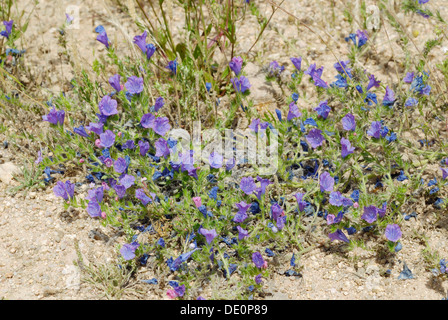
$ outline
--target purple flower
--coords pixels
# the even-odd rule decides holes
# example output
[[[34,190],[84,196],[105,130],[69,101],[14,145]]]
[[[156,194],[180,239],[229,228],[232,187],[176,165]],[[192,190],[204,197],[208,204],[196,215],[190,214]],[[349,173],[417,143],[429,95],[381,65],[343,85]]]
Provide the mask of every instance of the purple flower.
[[[205,236],[207,244],[209,244],[217,237],[217,233],[215,229],[210,230],[202,228],[200,228],[199,233]]]
[[[150,147],[149,142],[148,142],[144,140],[139,140],[138,145],[139,145],[140,153],[141,156],[145,156],[147,152],[148,152]]]
[[[266,187],[270,184],[272,184],[272,182],[268,179],[264,179],[258,176],[257,177],[257,181],[260,182],[261,188],[261,194],[265,194]]]
[[[346,198],[342,196],[342,194],[338,191],[336,192],[331,192],[329,200],[330,204],[334,205],[335,206],[342,206],[343,204],[343,200],[346,199]]]
[[[120,84],[120,80],[121,78],[119,74],[115,74],[109,78],[109,84],[113,87],[116,92],[120,92],[122,89]]]
[[[5,30],[1,32],[0,33],[0,34],[8,39],[12,32],[13,22],[15,21],[11,20],[9,21],[3,21],[3,25],[5,26]]]
[[[344,233],[339,229],[337,229],[336,232],[332,233],[329,234],[329,238],[331,239],[331,241],[339,240],[348,243],[350,242]]]
[[[232,170],[232,169],[235,165],[235,158],[230,158],[232,159],[227,160],[226,165],[226,171],[228,171]]]
[[[355,116],[349,113],[343,117],[341,121],[343,126],[344,130],[349,131],[355,131],[356,125]]]
[[[401,230],[399,225],[395,224],[390,224],[386,226],[385,235],[386,237],[389,241],[396,242],[401,238],[402,234]]]
[[[67,24],[71,24],[74,19],[75,18],[66,13],[65,16],[66,14],[66,22]]]
[[[178,297],[180,297],[184,296],[185,292],[185,285],[182,285],[175,287],[174,290]]]
[[[369,91],[370,88],[375,87],[379,87],[379,86],[381,82],[376,80],[374,75],[372,73],[369,77],[369,82],[367,86],[366,91]]]
[[[115,141],[115,134],[110,130],[106,130],[104,133],[100,134],[100,145],[105,148],[109,148],[112,147]]]
[[[261,120],[259,119],[253,119],[251,123],[248,127],[256,133],[258,133],[259,129],[259,127]]]
[[[143,78],[135,76],[130,76],[125,84],[126,89],[127,89],[130,94],[138,94],[142,92],[143,90],[143,85],[144,83]]]
[[[237,76],[240,74],[243,62],[243,60],[242,58],[238,56],[239,57],[233,57],[231,61],[229,63],[230,68]]]
[[[331,110],[331,109],[328,105],[327,100],[323,101],[321,101],[318,106],[313,110],[317,111],[318,115],[325,119],[327,118],[329,113]]]
[[[275,221],[282,215],[283,211],[283,210],[279,204],[275,202],[271,206],[271,218]]]
[[[314,129],[314,128],[310,130],[308,135],[306,135],[306,139],[313,149],[314,149],[322,145],[325,140],[321,133],[322,131],[318,129]]]
[[[389,107],[393,105],[395,101],[395,95],[393,91],[387,86],[385,95],[383,99],[383,105],[385,106],[389,106]]]
[[[105,95],[101,100],[99,104],[99,109],[101,114],[107,116],[109,116],[114,115],[118,113],[117,108],[117,101],[113,99],[108,95]]]
[[[250,204],[248,204],[243,201],[239,202],[241,203],[236,203],[237,209],[238,207],[238,212],[236,213],[234,218],[233,221],[239,223],[241,223],[248,217],[246,212],[250,206]]]
[[[256,284],[260,284],[262,282],[262,278],[261,274],[257,274],[259,275],[255,276],[255,282]]]
[[[301,67],[302,57],[297,58],[293,57],[289,59],[291,60],[291,61],[297,70],[300,71],[301,69]]]
[[[159,138],[155,143],[156,152],[155,156],[159,157],[163,157],[167,158],[170,154],[170,152],[167,141],[165,139],[161,138]]]
[[[321,174],[319,179],[320,187],[320,191],[323,192],[327,191],[328,192],[332,192],[334,187],[335,179],[326,171]]]
[[[36,160],[35,159],[35,163],[36,165],[42,162],[43,160],[41,151],[39,150],[37,154],[38,154],[38,156]]]
[[[147,44],[146,47],[146,56],[149,61],[150,59],[155,52],[156,51],[156,47],[152,44]]]
[[[190,170],[194,168],[194,155],[193,157],[194,152],[195,151],[191,150],[185,154],[179,153],[179,157],[182,164],[181,167],[182,172]]]
[[[279,230],[281,230],[283,227],[286,220],[285,221],[286,218],[284,214],[283,210],[279,204],[278,203],[274,203],[271,207],[271,214],[272,218],[276,223]]]
[[[297,193],[293,196],[295,196],[298,203],[300,213],[301,212],[305,209],[306,205],[306,202],[304,201],[303,200],[304,193]]]
[[[150,113],[148,113],[143,115],[140,124],[145,128],[152,128],[154,127],[155,119],[156,119],[154,115]]]
[[[306,74],[313,78],[314,75],[316,75],[319,79],[322,75],[324,66],[320,67],[322,68],[316,69],[316,65],[315,63],[311,65],[310,65],[308,69],[303,73]]]
[[[200,168],[192,168],[188,169],[188,175],[196,179],[198,179],[197,172],[197,170]]]
[[[348,155],[353,153],[355,149],[355,148],[351,146],[351,144],[349,140],[344,138],[341,138],[341,152],[342,158],[344,158]]]
[[[122,146],[123,149],[133,149],[135,148],[135,144],[133,140],[129,139],[131,140],[127,140]]]
[[[98,135],[102,134],[103,132],[103,128],[104,124],[102,123],[96,123],[90,122],[90,123],[87,127],[86,125],[86,129],[95,133]]]
[[[385,216],[387,209],[387,202],[384,202],[381,209],[379,207],[378,210],[378,214],[379,218],[381,218]]]
[[[248,195],[252,194],[255,189],[256,189],[256,185],[253,178],[251,177],[243,177],[240,183],[240,187],[243,192]]]
[[[411,84],[414,78],[414,72],[408,72],[404,78],[403,77],[403,82],[408,83],[410,84],[410,82]]]
[[[271,76],[278,75],[284,70],[284,66],[280,66],[277,61],[273,61],[269,64],[269,68],[268,69]]]
[[[358,48],[362,47],[367,41],[368,39],[367,31],[363,30],[357,30],[356,34],[358,38]]]
[[[267,267],[266,266],[265,262],[260,252],[254,252],[252,255],[252,260],[256,267],[260,269],[263,268]]]
[[[43,121],[46,121],[54,125],[58,125],[58,124],[62,125],[64,122],[65,115],[65,111],[63,110],[56,110],[54,106],[48,115],[46,115],[42,116]]]
[[[135,179],[135,177],[131,175],[126,174],[120,178],[120,184],[124,186],[127,189],[134,185]]]
[[[109,40],[106,32],[104,32],[106,31],[102,32],[97,36],[96,40],[105,45],[108,50],[109,48]]]
[[[56,186],[53,189],[55,195],[61,197],[66,200],[67,200],[70,198],[68,197],[73,198],[74,194],[74,190],[75,184],[73,184],[69,181],[67,180],[65,183],[58,181]]]
[[[238,240],[241,240],[245,238],[246,236],[247,238],[249,233],[248,231],[244,229],[239,226],[237,226],[237,229],[239,233],[238,238]]]
[[[154,107],[154,111],[156,112],[162,108],[163,107],[165,103],[163,98],[162,97],[158,97],[156,100]]]
[[[209,163],[212,168],[218,169],[222,167],[223,161],[223,156],[216,152],[212,152],[209,157]]]
[[[77,128],[75,127],[73,131],[77,134],[84,137],[89,137],[89,135],[85,130],[84,126],[81,125],[81,126]]]
[[[235,91],[243,93],[248,90],[251,86],[248,79],[244,76],[240,76],[240,78],[233,78],[230,80],[234,86],[235,90]]]
[[[104,190],[102,186],[101,187],[95,188],[88,190],[88,196],[84,199],[91,201],[96,201],[97,203],[101,203],[103,200],[104,194]]]
[[[344,74],[346,73],[350,75],[350,70],[347,66],[350,64],[350,60],[346,60],[348,61],[339,61],[334,64],[334,67],[339,73]]]
[[[312,77],[314,82],[315,86],[321,87],[325,89],[325,88],[329,88],[328,87],[327,83],[323,80],[315,73],[314,73]]]
[[[119,199],[123,198],[126,194],[126,190],[125,186],[121,185],[115,185],[113,188],[117,195]]]
[[[442,171],[442,179],[443,179],[445,180],[448,176],[448,168],[440,168]]]
[[[266,130],[270,125],[270,123],[268,122],[264,122],[260,123],[260,129],[262,130]]]
[[[367,134],[373,137],[378,139],[380,138],[381,130],[382,125],[380,121],[375,121],[371,123],[371,127],[367,132]]]
[[[118,173],[124,173],[127,168],[127,164],[125,159],[121,157],[119,157],[114,163],[114,170]]]
[[[161,136],[164,136],[171,128],[169,121],[167,117],[159,117],[161,118],[156,118],[153,129],[154,131],[155,132]]]
[[[87,210],[88,214],[93,218],[96,217],[100,217],[102,212],[99,204],[96,200],[92,200],[88,202]]]
[[[371,206],[365,207],[364,210],[363,214],[361,217],[361,218],[369,223],[372,223],[377,220],[378,210],[378,208],[372,205]]]
[[[142,189],[136,189],[135,192],[135,197],[140,200],[143,204],[145,206],[149,203],[153,202],[152,201],[152,199],[148,196],[146,194],[144,190]]]
[[[144,33],[142,35],[138,35],[133,38],[133,43],[134,43],[141,49],[143,53],[146,53],[147,48],[146,47],[146,41],[147,33],[145,30]]]
[[[135,253],[136,249],[141,245],[137,242],[133,242],[129,244],[124,244],[121,249],[120,252],[123,257],[126,261],[131,260],[135,258]]]
[[[288,111],[287,121],[289,121],[293,119],[293,118],[297,118],[302,116],[302,114],[299,110],[298,106],[293,102],[291,102],[289,106],[289,113]]]

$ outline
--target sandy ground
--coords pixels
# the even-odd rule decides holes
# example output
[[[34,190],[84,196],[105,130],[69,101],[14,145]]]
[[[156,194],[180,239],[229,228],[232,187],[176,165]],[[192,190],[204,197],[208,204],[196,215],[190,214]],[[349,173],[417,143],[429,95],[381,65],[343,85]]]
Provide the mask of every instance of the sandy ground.
[[[114,262],[121,239],[112,230],[89,218],[86,212],[64,212],[61,202],[53,195],[52,188],[12,197],[6,193],[6,185],[0,181],[0,297],[7,299],[94,299],[103,297],[100,291],[81,281],[79,269],[72,264],[77,258],[75,247],[76,241],[86,261],[101,264]],[[364,250],[359,248],[347,253],[339,250],[336,245],[316,249],[304,255],[300,261],[303,268],[300,277],[287,277],[274,273],[272,278],[265,282],[266,299],[440,299],[447,294],[448,284],[434,282],[426,266],[422,252],[427,247],[421,236],[425,236],[431,250],[437,250],[442,257],[448,257],[446,224],[434,224],[431,207],[416,207],[418,217],[405,222],[403,226],[403,249],[394,256],[379,257],[372,244]],[[133,36],[140,33],[129,16],[114,3],[107,1],[41,1],[34,8],[33,1],[17,0],[17,9],[31,14],[29,28],[21,41],[26,53],[27,72],[20,75],[20,79],[38,96],[49,98],[49,94],[69,93],[74,70],[82,65],[89,70],[94,59],[104,53],[104,49],[96,42],[94,28],[100,24],[104,25],[119,54],[129,54]],[[251,51],[252,60],[245,69],[253,86],[252,95],[256,105],[271,108],[277,107],[278,88],[265,82],[261,67],[273,60],[289,65],[288,72],[292,71],[289,56],[303,56],[305,67],[314,62],[325,67],[323,80],[333,82],[335,57],[345,60],[349,46],[343,39],[351,32],[355,31],[343,17],[344,2],[336,1],[333,9],[330,1],[311,1],[304,3],[294,0],[286,0],[273,18],[263,37]],[[386,23],[374,40],[375,54],[358,62],[385,83],[391,83],[403,75],[402,60],[404,56],[397,42],[399,35]],[[431,38],[431,25],[420,16],[406,16],[398,12],[397,17],[412,37],[413,43],[408,46],[415,60],[427,39]],[[259,28],[255,18],[250,17],[238,25],[238,29],[244,36],[236,48],[237,54],[247,52],[256,39]],[[67,56],[58,44],[58,28],[64,23],[66,11],[76,17],[73,29],[67,30]],[[166,298],[163,289],[140,285],[140,299]],[[11,153],[10,149],[2,149],[0,153],[1,162],[12,161],[20,166],[20,155]],[[435,48],[429,57],[432,67],[442,59],[446,48],[442,45]],[[100,230],[114,240],[107,242],[91,238],[88,233],[95,228]],[[404,261],[412,271],[415,279],[397,280]],[[318,32],[330,46],[322,43],[317,35],[302,26],[298,28],[292,15]],[[431,1],[431,5],[439,8],[443,16],[448,17],[448,10],[445,1]],[[181,31],[182,16],[174,10],[173,25]],[[259,1],[262,14],[269,15],[272,10],[268,2]],[[427,179],[439,174],[436,165],[426,171]],[[137,279],[146,279],[153,275],[147,270],[141,270]],[[211,297],[210,289],[205,289],[202,295],[207,298]],[[314,97],[310,95],[305,102],[312,106]],[[384,274],[389,268],[390,276]],[[11,187],[18,183],[13,181]]]

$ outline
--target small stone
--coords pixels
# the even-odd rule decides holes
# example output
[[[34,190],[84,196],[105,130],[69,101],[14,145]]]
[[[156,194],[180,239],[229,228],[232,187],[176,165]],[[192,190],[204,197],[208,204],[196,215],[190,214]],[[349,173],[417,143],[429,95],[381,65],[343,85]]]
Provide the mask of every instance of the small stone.
[[[18,167],[11,162],[6,162],[0,165],[0,181],[4,183],[5,184],[9,184],[13,178],[14,173],[15,174],[17,174],[20,172],[19,167]]]
[[[13,276],[13,273],[6,273],[5,276],[7,278],[13,278],[14,274]]]
[[[58,291],[52,288],[46,287],[43,292],[43,296],[46,297],[50,296],[51,295],[55,295],[57,292]]]

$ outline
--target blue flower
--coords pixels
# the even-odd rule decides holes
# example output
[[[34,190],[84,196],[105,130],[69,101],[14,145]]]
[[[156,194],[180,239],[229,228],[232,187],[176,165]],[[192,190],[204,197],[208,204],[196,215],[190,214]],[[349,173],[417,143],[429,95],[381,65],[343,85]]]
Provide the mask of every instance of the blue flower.
[[[350,196],[353,200],[353,201],[357,202],[359,201],[360,191],[358,190],[354,190]]]
[[[209,93],[211,89],[212,88],[212,84],[210,82],[206,82],[206,89]]]
[[[372,92],[368,92],[366,96],[365,102],[369,103],[368,104],[368,105],[372,105],[372,101],[373,102],[378,105],[377,98],[376,94]]]
[[[317,111],[318,115],[325,119],[327,118],[329,113],[331,110],[331,109],[328,105],[327,100],[323,101],[321,101],[318,106],[313,110]]]
[[[316,122],[313,118],[309,118],[304,121],[304,125],[309,125],[313,126],[318,127],[317,123]]]
[[[158,242],[157,240],[157,245],[163,248],[165,247],[165,242],[163,238],[159,238]]]
[[[214,187],[213,187],[209,193],[209,197],[212,199],[217,200],[217,193],[219,189],[220,188],[216,186]]]
[[[337,80],[331,83],[330,86],[333,87],[346,88],[348,85],[346,78],[340,74],[338,74],[335,76]]]
[[[429,186],[427,187],[432,186],[437,184],[437,180],[435,177],[434,179],[429,181],[427,185]]]
[[[431,195],[438,192],[440,190],[438,189],[440,188],[436,187],[434,188],[431,190],[430,190],[429,194],[431,194]]]
[[[408,179],[409,178],[405,175],[403,170],[401,170],[400,173],[401,174],[397,177],[397,181],[403,181]]]
[[[281,110],[277,109],[275,109],[276,114],[280,122],[282,122],[282,117]]]
[[[178,258],[173,261],[173,259],[172,257],[166,261],[167,264],[171,271],[177,271],[183,262],[185,262],[190,258],[192,254],[198,250],[201,250],[201,248],[195,248],[195,249],[186,253],[180,255]]]
[[[405,106],[408,107],[413,107],[417,105],[418,104],[418,100],[414,98],[411,97],[407,99],[405,103]]]
[[[177,73],[177,67],[178,65],[177,58],[174,60],[169,62],[167,67],[165,67],[171,71],[173,75],[176,75]]]

